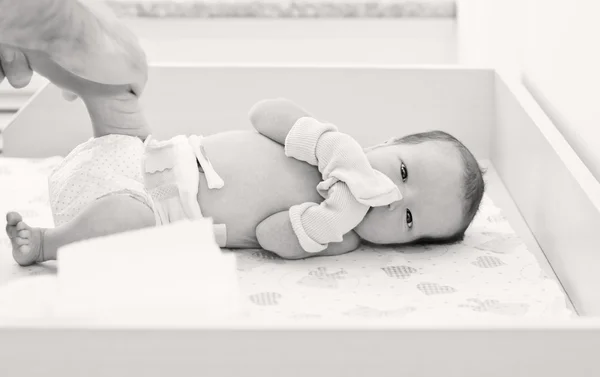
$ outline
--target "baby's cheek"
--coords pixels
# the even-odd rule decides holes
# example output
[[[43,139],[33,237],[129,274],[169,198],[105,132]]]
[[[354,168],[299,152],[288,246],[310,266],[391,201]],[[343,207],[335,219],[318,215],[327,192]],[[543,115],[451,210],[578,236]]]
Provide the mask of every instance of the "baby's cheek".
[[[356,231],[361,238],[367,241],[375,243],[384,243],[386,234],[390,232],[384,229],[389,227],[387,219],[389,215],[386,207],[372,207],[361,223],[357,226]]]

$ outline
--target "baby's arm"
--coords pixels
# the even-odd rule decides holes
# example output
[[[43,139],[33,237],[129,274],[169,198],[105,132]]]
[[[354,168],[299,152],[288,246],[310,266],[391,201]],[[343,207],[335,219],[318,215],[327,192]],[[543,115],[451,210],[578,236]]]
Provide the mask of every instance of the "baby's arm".
[[[301,246],[293,230],[288,211],[283,211],[270,216],[262,221],[257,227],[256,232],[257,238],[259,243],[263,249],[270,251],[285,259],[300,259],[315,256],[331,256],[344,254],[354,250],[360,245],[360,238],[353,230],[345,234],[341,242],[337,242],[329,243],[326,249],[317,254],[306,252]]]
[[[252,124],[259,133],[284,146],[287,135],[299,118],[312,116],[291,101],[284,99],[267,99],[259,102],[253,106],[249,113],[249,117]]]
[[[396,185],[381,173],[373,170],[359,143],[349,136],[338,131],[334,125],[320,122],[310,116],[296,105],[288,100],[278,99],[263,101],[254,106],[249,116],[254,126],[259,132],[284,146],[285,155],[318,167],[324,180],[317,188],[325,199],[322,203],[305,203],[291,207],[289,213],[293,232],[297,237],[303,250],[312,253],[322,252],[329,244],[342,241],[344,235],[355,227],[363,218],[370,206],[388,204],[401,198]]]

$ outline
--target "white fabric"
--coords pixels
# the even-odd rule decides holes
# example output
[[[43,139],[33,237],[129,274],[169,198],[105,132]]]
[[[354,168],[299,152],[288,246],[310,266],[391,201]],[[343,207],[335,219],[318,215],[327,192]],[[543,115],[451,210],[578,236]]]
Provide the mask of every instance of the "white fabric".
[[[379,247],[361,246],[357,251],[337,257],[320,257],[288,262],[262,250],[233,251],[237,263],[237,275],[244,305],[250,317],[302,320],[309,319],[365,318],[369,320],[415,318],[438,316],[441,321],[451,317],[497,318],[524,317],[567,318],[576,314],[567,309],[566,298],[551,270],[543,271],[535,257],[511,227],[499,208],[485,195],[481,208],[463,242],[453,245],[398,247]],[[45,182],[50,171],[61,162],[61,158],[37,160],[0,158],[0,212],[19,211],[32,226],[51,227],[52,219]],[[48,288],[48,279],[34,285],[34,276],[45,275],[47,279],[56,278],[56,263],[52,261],[22,269],[12,259],[10,241],[2,231],[0,235],[0,309],[19,312],[19,318],[52,318],[55,301]],[[23,283],[32,282],[19,294],[20,302],[2,295],[2,286],[20,279]]]
[[[120,135],[108,135],[100,138],[93,138],[78,146],[53,170],[48,179],[49,197],[55,225],[59,226],[69,221],[77,215],[92,202],[103,196],[118,193],[128,195],[141,201],[153,209],[152,200],[145,190],[141,167],[141,162],[144,151],[143,141],[135,137]]]
[[[371,166],[368,159],[359,143],[349,135],[338,131],[337,127],[332,124],[324,123],[309,117],[304,117],[297,120],[287,136],[284,145],[286,155],[318,167],[323,179],[317,188],[323,197],[326,191],[337,182],[342,181],[348,186],[354,199],[360,203],[369,206],[384,206],[402,199],[402,195],[398,188],[391,179]]]
[[[209,189],[219,189],[223,187],[225,183],[215,170],[206,153],[204,147],[202,143],[203,136],[199,135],[190,135],[188,139],[189,144],[192,148],[199,163],[203,170],[207,185]]]
[[[302,248],[309,253],[316,253],[324,250],[332,242],[341,242],[344,235],[356,227],[362,220],[370,207],[384,206],[402,199],[402,194],[392,180],[382,173],[372,168],[361,146],[349,135],[339,132],[334,125],[320,122],[312,117],[302,117],[296,121],[286,137],[284,147],[286,156],[317,166],[323,180],[315,187],[324,200],[320,203],[309,202],[293,206],[289,209],[290,222]]]
[[[567,299],[555,277],[543,271],[535,257],[527,248],[489,197],[485,196],[481,208],[463,242],[451,245],[379,246],[362,245],[355,251],[341,256],[312,258],[296,261],[282,260],[265,251],[256,250],[237,253],[237,265],[242,294],[248,300],[250,316],[258,318],[278,320],[283,319],[303,320],[368,319],[373,321],[391,319],[398,321],[403,319],[438,318],[442,322],[450,318],[501,319],[518,317],[567,319],[577,315],[567,308]]]
[[[189,138],[185,136],[178,136],[166,141],[158,142],[150,137],[143,143],[139,138],[121,135],[109,135],[99,138],[93,138],[75,148],[53,171],[48,178],[50,203],[56,227],[71,220],[95,200],[108,195],[127,195],[142,202],[152,209],[155,215],[156,225],[162,225],[185,219],[193,220],[203,217],[197,200],[199,179],[200,175],[197,164],[197,154],[202,152],[201,137]],[[226,228],[224,224],[214,224],[215,236],[219,246],[226,246]],[[216,172],[212,171],[210,185],[219,188],[224,184]],[[204,153],[199,160],[206,170],[213,169]]]
[[[209,187],[218,189],[224,186],[224,182],[213,168],[202,146],[202,136],[189,136],[180,135],[164,141],[158,141],[149,136],[144,144],[145,148],[142,164],[145,189],[152,198],[157,226],[184,220],[197,220],[203,217],[197,198],[200,175],[197,163],[200,163]],[[226,231],[225,224],[215,224],[214,229],[218,244],[223,247],[226,243]]]

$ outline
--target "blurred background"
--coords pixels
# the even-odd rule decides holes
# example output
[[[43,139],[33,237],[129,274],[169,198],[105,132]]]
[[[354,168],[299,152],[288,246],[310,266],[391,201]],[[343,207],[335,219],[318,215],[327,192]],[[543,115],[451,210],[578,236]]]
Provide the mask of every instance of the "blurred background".
[[[111,0],[105,1],[140,37],[151,64],[342,64],[480,66],[496,68],[520,80],[533,95],[595,175],[600,178],[599,96],[600,80],[600,55],[596,38],[600,33],[600,2],[593,0],[267,0],[201,1],[197,0]],[[16,90],[3,83],[0,87],[0,131],[45,81],[37,76],[26,89]]]

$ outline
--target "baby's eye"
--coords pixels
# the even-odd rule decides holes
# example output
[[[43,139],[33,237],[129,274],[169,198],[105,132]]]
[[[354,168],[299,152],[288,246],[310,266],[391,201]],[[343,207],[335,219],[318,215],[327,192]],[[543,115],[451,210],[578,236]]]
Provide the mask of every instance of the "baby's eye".
[[[408,208],[406,211],[406,221],[408,228],[412,228],[413,224],[413,220],[411,212]]]
[[[401,169],[400,167],[401,173],[401,177],[403,181],[407,181],[406,180],[408,176],[407,169],[404,163],[401,163]]]

